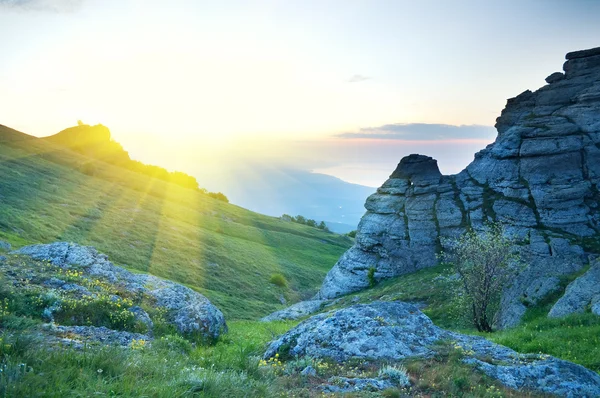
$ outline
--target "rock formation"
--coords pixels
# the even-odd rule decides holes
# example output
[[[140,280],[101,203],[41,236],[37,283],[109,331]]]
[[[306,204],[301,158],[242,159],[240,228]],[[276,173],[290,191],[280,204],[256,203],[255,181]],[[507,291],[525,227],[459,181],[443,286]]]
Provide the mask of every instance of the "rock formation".
[[[129,293],[147,297],[155,302],[155,306],[164,308],[167,313],[167,320],[176,327],[177,331],[183,334],[197,333],[208,339],[215,339],[228,330],[222,312],[218,309],[204,296],[185,286],[147,274],[134,274],[118,266],[113,265],[104,254],[98,253],[95,248],[64,242],[57,243],[26,246],[14,252],[16,254],[26,255],[36,260],[47,261],[59,267],[81,271],[84,277],[94,277],[125,290]],[[79,295],[88,295],[93,294],[82,286],[55,278],[41,281],[41,285],[61,291],[75,292]],[[134,306],[128,309],[135,314],[137,319],[151,327],[152,322],[141,308]],[[47,309],[49,319],[52,315],[52,309]],[[88,328],[88,332],[97,330]],[[38,275],[36,280],[42,276]]]
[[[437,264],[436,254],[442,248],[443,238],[456,236],[469,227],[481,230],[487,221],[499,221],[508,226],[507,231],[518,239],[528,267],[504,295],[499,326],[504,327],[518,323],[528,304],[534,304],[541,298],[558,287],[560,277],[580,270],[589,260],[589,253],[600,253],[600,48],[568,53],[563,73],[554,73],[546,79],[548,84],[534,92],[528,90],[509,100],[496,124],[498,135],[495,142],[476,154],[473,162],[458,175],[442,176],[434,159],[420,155],[411,155],[403,159],[387,181],[365,203],[367,211],[359,224],[355,245],[343,255],[326,277],[317,298],[328,299],[368,287],[368,270],[373,269],[377,280],[408,273]]]
[[[329,358],[339,362],[352,359],[396,361],[411,358],[425,358],[435,355],[434,344],[452,344],[464,352],[463,362],[471,365],[510,388],[535,391],[539,393],[573,397],[586,397],[600,396],[600,376],[582,366],[546,355],[536,354],[520,354],[508,348],[491,342],[481,337],[464,335],[444,330],[434,325],[431,320],[413,305],[400,302],[375,302],[368,305],[358,305],[313,316],[271,343],[264,355],[265,360],[278,354],[282,355],[318,358]]]
[[[600,262],[598,262],[593,266],[584,274],[571,283],[567,288],[564,295],[558,300],[549,312],[549,317],[559,317],[574,313],[582,313],[589,306],[593,314],[600,315]]]

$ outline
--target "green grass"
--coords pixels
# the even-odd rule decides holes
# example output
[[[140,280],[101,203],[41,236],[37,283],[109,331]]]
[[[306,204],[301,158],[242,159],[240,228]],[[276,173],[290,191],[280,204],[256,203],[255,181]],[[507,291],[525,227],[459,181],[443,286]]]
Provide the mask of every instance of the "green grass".
[[[0,338],[0,397],[27,396],[64,397],[113,396],[138,397],[224,397],[323,397],[319,386],[337,376],[350,377],[376,377],[380,369],[389,364],[360,361],[351,361],[341,364],[307,357],[294,359],[284,362],[278,360],[262,361],[260,358],[269,340],[294,326],[295,322],[262,323],[255,321],[232,321],[228,335],[212,346],[196,346],[176,335],[164,336],[150,344],[134,344],[126,348],[87,345],[81,350],[65,347],[49,347],[39,344],[40,335],[15,333],[14,329],[5,326]],[[461,362],[461,354],[441,344],[432,358],[404,362],[412,385],[408,388],[392,388],[380,393],[361,392],[346,394],[327,394],[327,396],[361,397],[438,396],[491,397],[535,396],[521,391],[517,392],[510,390]],[[316,376],[302,377],[300,373],[308,364],[317,370]]]
[[[91,177],[78,171],[81,166],[89,163],[90,159],[45,141],[0,126],[0,238],[8,241],[16,247],[33,243],[48,243],[60,240],[95,246],[100,251],[108,254],[111,261],[138,271],[151,273],[184,284],[204,294],[225,313],[227,319],[254,319],[281,308],[280,294],[290,302],[309,297],[316,292],[325,275],[352,242],[349,238],[251,212],[237,206],[221,202],[201,193],[100,162],[95,163],[95,176]],[[285,289],[268,283],[272,274],[282,274],[289,283]]]
[[[230,331],[226,339],[212,346],[194,346],[177,336],[166,336],[157,340],[150,346],[134,346],[126,348],[87,346],[82,350],[62,347],[52,348],[40,346],[34,335],[20,335],[5,331],[0,337],[0,397],[28,396],[63,397],[115,396],[142,397],[182,397],[191,396],[220,397],[224,396],[241,397],[255,397],[276,396],[279,387],[275,384],[275,375],[259,365],[259,355],[273,335],[282,333],[290,327],[289,323],[262,324],[258,322],[239,321],[230,323]]]

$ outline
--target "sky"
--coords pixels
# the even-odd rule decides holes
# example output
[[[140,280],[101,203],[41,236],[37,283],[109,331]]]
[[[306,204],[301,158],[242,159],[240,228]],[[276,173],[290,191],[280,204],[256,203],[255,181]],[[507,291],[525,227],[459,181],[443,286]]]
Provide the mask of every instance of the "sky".
[[[0,123],[38,137],[53,134],[81,120],[89,124],[101,123],[109,127],[115,140],[123,144],[133,158],[198,175],[213,168],[238,166],[257,159],[334,175],[350,182],[379,187],[403,156],[417,152],[436,157],[443,173],[457,173],[473,159],[473,153],[495,140],[494,123],[509,97],[543,86],[545,77],[561,69],[566,52],[600,46],[600,1],[591,0],[417,1],[387,0],[182,1],[125,0],[0,0]]]

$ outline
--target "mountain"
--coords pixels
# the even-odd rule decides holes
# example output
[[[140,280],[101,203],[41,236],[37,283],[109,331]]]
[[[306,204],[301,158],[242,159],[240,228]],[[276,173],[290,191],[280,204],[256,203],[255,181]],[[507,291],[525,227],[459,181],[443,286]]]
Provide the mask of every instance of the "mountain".
[[[375,191],[375,188],[349,183],[332,176],[302,170],[257,163],[243,163],[224,166],[208,174],[203,174],[201,170],[194,173],[210,189],[224,192],[231,201],[245,208],[264,214],[275,216],[286,214],[293,216],[300,215],[318,221],[325,221],[332,232],[345,233],[355,229],[364,211],[364,199]]]
[[[350,239],[302,225],[255,213],[210,197],[203,192],[98,160],[99,151],[92,153],[82,149],[88,145],[76,145],[78,152],[53,142],[82,129],[77,128],[49,139],[36,138],[0,125],[0,239],[5,239],[17,247],[34,243],[49,243],[59,240],[94,246],[109,256],[116,264],[183,283],[205,295],[230,319],[259,317],[279,308],[285,300],[296,300],[313,295],[326,272],[351,243]],[[96,126],[91,142],[106,142],[106,129]],[[282,287],[268,283],[273,274],[282,274],[288,285]],[[93,173],[89,172],[89,164],[93,164]],[[96,158],[83,155],[80,150]]]
[[[600,250],[600,48],[567,53],[563,73],[557,72],[547,77],[547,85],[534,92],[528,90],[509,100],[496,124],[498,135],[495,142],[475,155],[475,160],[457,175],[443,176],[433,158],[414,154],[403,158],[388,180],[365,202],[366,212],[359,225],[355,245],[343,255],[327,276],[318,296],[329,299],[370,286],[368,269],[375,268],[374,278],[380,280],[438,265],[436,254],[446,247],[444,238],[453,238],[470,228],[481,230],[487,221],[498,221],[507,225],[507,232],[517,239],[522,256],[528,265],[504,294],[499,324],[503,328],[517,325],[525,314],[527,309],[564,290],[563,281],[580,274],[591,266],[590,271],[582,275],[567,288],[564,295],[549,312],[549,316],[561,316],[584,311],[591,306],[600,316],[598,279],[600,264],[593,263]]]

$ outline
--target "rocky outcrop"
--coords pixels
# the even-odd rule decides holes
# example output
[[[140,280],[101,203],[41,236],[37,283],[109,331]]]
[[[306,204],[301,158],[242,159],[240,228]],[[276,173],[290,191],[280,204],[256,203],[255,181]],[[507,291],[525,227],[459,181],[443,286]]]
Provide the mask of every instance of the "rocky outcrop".
[[[567,288],[564,295],[558,300],[549,312],[549,317],[561,317],[573,313],[582,313],[589,307],[593,313],[600,315],[598,304],[600,301],[600,262],[596,262],[586,273],[571,283]]]
[[[79,349],[83,349],[87,343],[94,343],[102,345],[107,345],[125,347],[129,347],[136,342],[144,344],[152,339],[144,334],[113,330],[105,327],[83,326],[60,326],[49,324],[45,328],[50,334],[55,336],[60,344],[70,346]]]
[[[311,317],[270,344],[263,358],[267,359],[276,355],[307,356],[314,358],[329,358],[339,362],[353,359],[397,361],[409,358],[429,357],[435,354],[435,344],[452,344],[463,352],[465,363],[470,364],[511,388],[572,397],[589,396],[600,396],[600,376],[582,366],[545,355],[529,354],[520,354],[508,348],[493,343],[481,337],[464,335],[447,331],[436,326],[413,305],[400,302],[375,302],[368,305],[357,305]]]
[[[207,339],[215,339],[228,330],[223,314],[204,296],[185,286],[147,274],[134,274],[110,262],[106,255],[97,252],[96,248],[64,242],[58,242],[51,244],[26,246],[14,252],[16,254],[26,255],[36,260],[47,261],[59,267],[81,271],[84,275],[99,278],[126,290],[129,294],[145,295],[152,299],[157,307],[166,309],[168,321],[174,325],[181,334],[193,334],[198,333]],[[84,287],[66,283],[55,277],[43,283],[47,285],[62,290],[76,291],[77,295],[86,295],[90,294]],[[151,325],[151,322],[141,308],[135,306],[130,309],[139,320],[147,325]]]
[[[503,327],[516,324],[526,309],[525,304],[534,304],[542,297],[558,287],[560,277],[580,270],[588,261],[587,252],[599,251],[600,221],[600,55],[598,49],[568,53],[563,73],[554,73],[547,78],[548,84],[535,92],[527,91],[509,100],[496,124],[498,135],[495,142],[476,154],[473,162],[458,175],[442,176],[434,159],[421,155],[411,155],[403,159],[387,181],[365,203],[367,211],[359,224],[355,245],[342,256],[326,277],[317,298],[328,299],[368,287],[368,270],[373,269],[377,280],[408,273],[437,264],[436,253],[443,248],[444,238],[457,236],[469,228],[482,229],[487,221],[499,221],[508,226],[507,230],[520,241],[523,258],[529,265],[505,295],[499,325]]]
[[[286,308],[272,313],[260,319],[263,322],[268,322],[282,320],[289,320],[298,319],[303,317],[314,313],[320,310],[327,301],[323,300],[309,300],[296,303]]]

